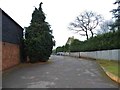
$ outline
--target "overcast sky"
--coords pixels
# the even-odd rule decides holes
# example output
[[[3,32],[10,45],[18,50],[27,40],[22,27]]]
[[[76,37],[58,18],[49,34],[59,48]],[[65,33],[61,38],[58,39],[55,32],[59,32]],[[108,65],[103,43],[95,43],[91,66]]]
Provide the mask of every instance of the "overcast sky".
[[[11,17],[20,25],[24,28],[25,27],[29,26],[29,25],[31,18],[32,13],[34,9],[34,6],[38,8],[41,1],[43,2],[42,9],[43,7],[43,11],[46,15],[46,20],[51,26],[52,31],[53,29],[53,35],[56,41],[56,47],[59,46],[61,46],[65,44],[68,38],[69,37],[73,36],[78,39],[81,40],[85,40],[85,37],[78,35],[68,29],[69,23],[75,20],[76,16],[77,16],[82,12],[85,10],[89,11],[97,12],[98,14],[102,14],[105,19],[107,20],[111,19],[112,15],[110,12],[114,7],[115,9],[115,5],[113,5],[113,4],[115,0],[0,0],[0,8],[1,8]]]

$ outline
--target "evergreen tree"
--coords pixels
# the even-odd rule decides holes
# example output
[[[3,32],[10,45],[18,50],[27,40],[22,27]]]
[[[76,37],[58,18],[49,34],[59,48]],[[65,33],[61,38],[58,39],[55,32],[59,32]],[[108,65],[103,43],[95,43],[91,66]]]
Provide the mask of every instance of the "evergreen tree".
[[[30,61],[30,62],[43,61],[47,61],[49,58],[52,52],[52,49],[55,43],[53,40],[54,37],[52,35],[52,30],[50,30],[50,26],[45,20],[46,18],[41,6],[42,6],[42,2],[41,2],[38,9],[36,7],[32,15],[32,19],[29,27],[26,27],[25,42],[26,46],[27,56],[29,57]]]
[[[112,10],[114,17],[115,19],[116,17],[116,20],[114,24],[112,25],[112,29],[116,28],[117,27],[119,31],[120,29],[120,0],[118,0],[113,4],[118,4],[118,7],[117,8]]]

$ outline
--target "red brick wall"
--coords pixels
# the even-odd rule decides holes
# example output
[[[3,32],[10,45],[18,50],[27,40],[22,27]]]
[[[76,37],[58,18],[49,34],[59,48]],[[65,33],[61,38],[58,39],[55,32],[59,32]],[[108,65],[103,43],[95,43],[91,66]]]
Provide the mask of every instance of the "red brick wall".
[[[2,42],[2,70],[4,70],[12,67],[20,63],[20,52],[19,45],[5,42]]]

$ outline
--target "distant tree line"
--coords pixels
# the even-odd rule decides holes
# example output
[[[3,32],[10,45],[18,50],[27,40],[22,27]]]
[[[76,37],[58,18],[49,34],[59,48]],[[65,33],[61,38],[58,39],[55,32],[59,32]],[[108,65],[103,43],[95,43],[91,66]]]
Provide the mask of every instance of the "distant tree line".
[[[79,39],[74,39],[72,43],[69,45],[67,44],[61,47],[57,47],[56,50],[56,52],[78,52],[93,51],[105,50],[120,49],[120,38],[119,40],[120,36],[120,32],[118,31],[114,32],[113,34],[113,32],[109,32],[104,34],[100,34],[92,38],[87,39],[89,40],[81,41],[77,40]]]
[[[58,46],[55,51],[58,52],[69,52],[69,49],[70,45],[68,44],[66,44],[62,46]]]
[[[117,38],[120,38],[120,33],[118,31],[114,33],[111,32],[100,35],[95,36],[94,38],[90,38],[89,40],[84,41],[81,45],[79,49],[79,51],[93,51],[104,50],[119,49],[120,49],[120,39]]]

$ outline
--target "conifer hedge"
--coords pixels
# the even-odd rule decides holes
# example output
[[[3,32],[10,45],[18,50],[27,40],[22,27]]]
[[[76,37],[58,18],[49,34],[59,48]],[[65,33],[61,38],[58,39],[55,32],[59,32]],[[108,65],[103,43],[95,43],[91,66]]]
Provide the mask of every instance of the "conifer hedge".
[[[107,34],[98,35],[92,38],[87,39],[89,40],[82,41],[84,42],[78,41],[80,42],[76,44],[74,41],[71,43],[70,50],[72,52],[79,52],[77,51],[81,52],[88,51],[92,51],[107,50],[116,49],[120,49],[120,31],[115,32],[113,33],[114,32],[105,33]]]

